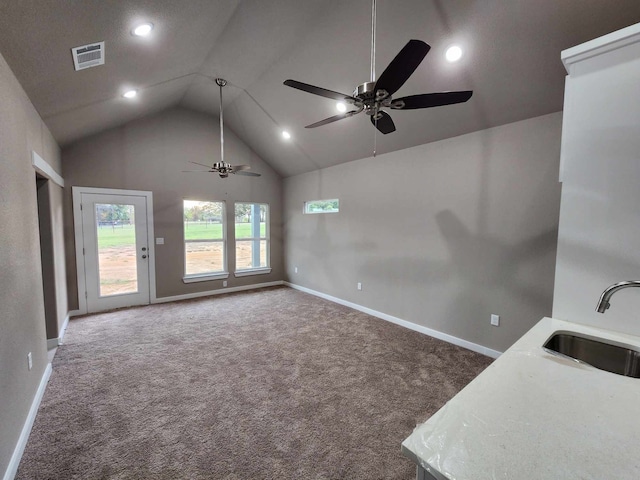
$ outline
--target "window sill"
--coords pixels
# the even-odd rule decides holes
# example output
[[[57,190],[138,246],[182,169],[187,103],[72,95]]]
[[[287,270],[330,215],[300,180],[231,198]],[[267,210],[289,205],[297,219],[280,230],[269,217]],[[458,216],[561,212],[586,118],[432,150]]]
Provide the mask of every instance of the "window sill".
[[[256,275],[267,274],[271,273],[272,268],[257,268],[259,269],[255,269],[236,271],[234,274],[235,277],[240,277]]]
[[[208,274],[188,276],[183,277],[183,283],[187,284],[192,283],[208,281],[223,279],[227,279],[229,276],[229,272],[220,272],[222,273]]]

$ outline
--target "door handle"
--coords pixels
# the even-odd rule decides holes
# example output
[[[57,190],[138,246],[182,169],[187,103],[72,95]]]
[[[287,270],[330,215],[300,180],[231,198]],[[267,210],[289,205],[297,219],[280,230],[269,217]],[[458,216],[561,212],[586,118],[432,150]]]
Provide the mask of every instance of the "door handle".
[[[142,259],[146,259],[147,257],[147,255],[142,255]]]
[[[146,247],[142,247],[141,249],[143,252],[147,250],[147,248]]]

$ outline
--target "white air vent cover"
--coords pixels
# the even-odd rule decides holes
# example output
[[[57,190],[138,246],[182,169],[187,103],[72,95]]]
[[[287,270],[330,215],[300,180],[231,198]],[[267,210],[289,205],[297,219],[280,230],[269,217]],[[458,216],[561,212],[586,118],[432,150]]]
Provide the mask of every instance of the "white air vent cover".
[[[104,64],[105,63],[104,46],[104,42],[97,43],[71,48],[73,57],[75,69],[76,71]]]

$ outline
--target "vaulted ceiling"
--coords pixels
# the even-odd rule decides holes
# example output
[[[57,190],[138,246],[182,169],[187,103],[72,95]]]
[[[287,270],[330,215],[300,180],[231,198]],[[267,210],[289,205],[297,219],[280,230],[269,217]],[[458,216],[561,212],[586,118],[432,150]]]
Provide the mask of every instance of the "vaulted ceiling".
[[[211,78],[222,77],[230,82],[224,91],[225,124],[284,177],[372,155],[375,130],[364,114],[311,130],[303,127],[337,113],[334,101],[285,87],[283,81],[290,78],[350,95],[358,84],[370,80],[371,0],[143,0],[121,1],[87,0],[0,0],[0,50],[59,143],[64,146],[91,134],[176,105],[219,115],[218,88]],[[428,55],[395,97],[440,91],[472,89],[475,93],[467,103],[421,110],[391,112],[398,131],[387,135],[376,134],[377,153],[384,153],[552,112],[562,110],[565,71],[559,58],[562,50],[640,21],[640,1],[628,0],[377,0],[376,70],[379,75],[409,39],[421,39],[433,47]],[[70,48],[104,40],[106,65],[75,72]],[[464,48],[463,60],[453,64],[444,61],[444,50],[454,42]],[[146,20],[155,24],[151,36],[142,38],[131,35],[132,28]],[[121,97],[128,88],[139,88],[139,96],[132,102]],[[293,137],[285,142],[279,133],[286,128]]]

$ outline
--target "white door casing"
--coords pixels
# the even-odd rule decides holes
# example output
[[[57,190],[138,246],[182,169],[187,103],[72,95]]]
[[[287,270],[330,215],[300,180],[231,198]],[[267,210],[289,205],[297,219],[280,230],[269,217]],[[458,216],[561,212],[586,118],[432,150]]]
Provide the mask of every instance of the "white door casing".
[[[155,255],[153,240],[152,192],[90,188],[86,187],[73,187],[74,221],[78,283],[78,313],[89,313],[128,306],[148,304],[155,300]],[[125,205],[134,217],[133,225],[129,226],[99,223],[96,217],[96,208],[103,208]],[[113,265],[109,263],[109,258],[113,259],[114,254],[104,232],[122,233],[126,228],[130,235],[125,235],[129,241],[128,245],[121,246],[117,254],[120,259],[120,275],[114,280]],[[124,269],[126,280],[119,279]]]

